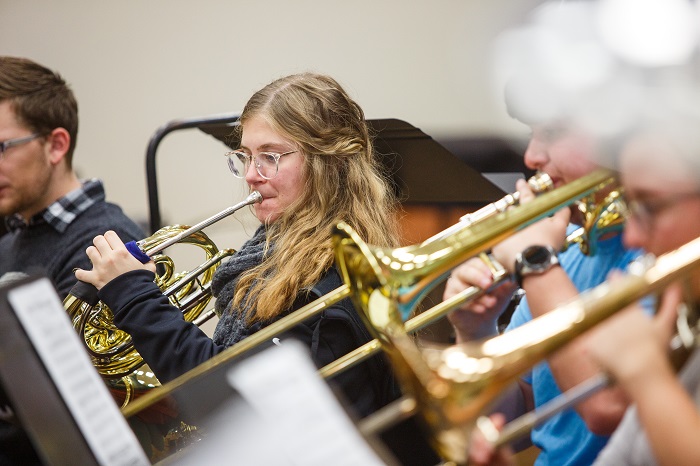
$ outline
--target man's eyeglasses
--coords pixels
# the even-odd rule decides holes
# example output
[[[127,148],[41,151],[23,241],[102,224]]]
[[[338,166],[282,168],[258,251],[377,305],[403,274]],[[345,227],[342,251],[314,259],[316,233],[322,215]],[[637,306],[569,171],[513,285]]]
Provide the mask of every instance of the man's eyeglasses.
[[[23,137],[11,139],[0,142],[0,160],[1,160],[6,150],[13,147],[27,143],[42,136],[40,133],[36,133],[31,135]]]
[[[641,200],[634,199],[626,201],[628,216],[634,219],[644,230],[648,232],[652,230],[656,219],[661,212],[678,203],[691,198],[696,198],[700,199],[700,192],[687,192],[685,193],[680,193],[664,198],[653,198]]]
[[[277,175],[279,166],[279,160],[281,157],[299,151],[295,150],[282,153],[266,152],[261,152],[254,156],[239,150],[227,152],[225,155],[227,157],[228,167],[235,176],[239,178],[244,178],[250,166],[252,160],[254,160],[255,166],[257,171],[260,176],[266,179],[272,179]]]

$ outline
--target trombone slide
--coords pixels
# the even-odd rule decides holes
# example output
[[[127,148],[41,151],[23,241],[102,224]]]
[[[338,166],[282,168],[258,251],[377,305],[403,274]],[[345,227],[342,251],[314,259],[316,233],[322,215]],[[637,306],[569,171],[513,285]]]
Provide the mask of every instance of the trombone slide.
[[[582,333],[623,308],[683,277],[700,267],[700,237],[682,246],[675,251],[658,257],[653,264],[642,270],[636,270],[632,267],[627,275],[613,284],[607,282],[583,293],[579,297],[520,327],[500,336],[478,342],[472,342],[443,349],[423,349],[420,361],[405,361],[400,345],[392,354],[396,362],[405,366],[425,365],[423,372],[407,382],[416,391],[416,397],[424,410],[423,414],[436,432],[436,437],[449,458],[462,463],[471,431],[480,416],[508,384],[537,363]],[[460,452],[441,442],[439,438],[449,438],[454,442],[454,437],[461,438]],[[598,389],[599,382],[594,381],[583,392]],[[437,391],[430,387],[441,387]]]
[[[477,421],[477,428],[481,429],[488,441],[497,448],[516,440],[527,434],[534,428],[561,411],[575,406],[604,388],[614,385],[614,381],[605,373],[599,373],[544,404],[535,410],[519,417],[505,425],[503,429],[499,432],[492,426],[489,418],[483,417]],[[691,317],[686,306],[682,305],[678,315],[677,326],[678,332],[671,342],[670,359],[673,366],[678,370],[686,361],[696,343],[700,329],[697,324],[693,325],[689,321]]]

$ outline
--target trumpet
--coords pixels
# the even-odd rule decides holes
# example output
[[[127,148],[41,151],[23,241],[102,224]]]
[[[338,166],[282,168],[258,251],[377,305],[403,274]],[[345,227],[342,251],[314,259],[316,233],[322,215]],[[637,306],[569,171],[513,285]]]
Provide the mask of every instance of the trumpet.
[[[392,250],[401,258],[408,261],[403,265],[389,267],[379,275],[402,278],[404,286],[395,294],[401,299],[409,315],[412,309],[407,309],[420,300],[421,294],[426,292],[449,268],[427,266],[426,261],[432,253],[420,254],[421,249],[434,251],[433,262],[445,253],[444,248],[460,247],[458,258],[460,262],[483,251],[515,231],[571,203],[611,185],[615,181],[610,172],[601,170],[559,189],[543,194],[531,202],[511,210],[495,209],[490,205],[483,208],[490,212],[478,221],[460,225],[457,235],[472,236],[472,231],[478,231],[473,240],[455,242],[456,235],[452,234],[441,240],[429,240],[419,245]],[[351,296],[356,288],[362,293],[364,283],[347,281],[344,285],[262,329],[177,378],[135,400],[122,408],[122,413],[127,417],[131,417],[168,396],[191,381],[215,370],[233,359],[321,312],[341,300]],[[382,250],[378,253],[385,259],[392,251]],[[341,256],[337,262],[342,270],[345,259]],[[409,260],[411,255],[415,256],[415,264]],[[358,236],[356,244],[364,244]],[[428,271],[428,278],[419,274]]]
[[[255,190],[244,200],[191,227],[180,225],[163,227],[151,236],[136,243],[127,244],[127,248],[142,261],[153,260],[161,269],[155,281],[173,304],[182,310],[184,319],[189,322],[201,323],[207,319],[202,314],[211,299],[211,281],[215,271],[222,260],[234,253],[233,249],[219,249],[202,230],[208,226],[232,214],[243,207],[261,202],[263,197]],[[118,379],[132,373],[145,363],[134,347],[130,336],[114,325],[112,311],[97,299],[96,290],[89,284],[78,281],[64,301],[64,306],[75,328],[82,337],[96,369],[105,379]],[[190,272],[174,273],[174,260],[160,252],[177,243],[191,244],[201,248],[206,253],[206,260]],[[129,381],[125,380],[126,387],[131,387]]]

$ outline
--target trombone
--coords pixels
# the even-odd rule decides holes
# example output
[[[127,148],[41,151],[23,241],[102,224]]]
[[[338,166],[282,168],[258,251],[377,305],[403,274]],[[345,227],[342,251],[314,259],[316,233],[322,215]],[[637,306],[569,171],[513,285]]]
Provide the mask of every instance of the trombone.
[[[484,434],[487,441],[495,448],[508,444],[527,434],[534,428],[556,414],[566,409],[571,408],[603,389],[614,385],[615,381],[605,373],[599,373],[542,405],[535,410],[524,414],[505,425],[500,433],[493,425],[488,417],[483,416],[477,419],[477,427]],[[681,368],[697,345],[700,334],[700,324],[698,320],[697,309],[693,309],[685,303],[680,303],[678,310],[678,315],[676,323],[676,335],[671,339],[670,346],[669,358],[676,371]],[[633,273],[641,273],[640,267],[650,267],[653,263],[653,256],[644,256],[631,265]]]
[[[598,240],[602,236],[619,231],[624,223],[624,213],[626,209],[620,190],[614,190],[607,195],[603,202],[597,203],[589,197],[579,202],[579,210],[583,215],[584,225],[570,233],[565,240],[564,250],[577,244],[584,254],[592,255],[596,252]],[[409,319],[405,323],[405,328],[408,333],[413,333],[434,322],[460,306],[477,298],[488,291],[472,285],[456,295]],[[326,378],[332,377],[377,353],[381,348],[380,340],[376,338],[322,368],[319,373]],[[490,269],[493,281],[490,288],[494,288],[509,278],[505,269],[487,254],[479,254]],[[466,216],[460,219],[460,225],[466,226],[472,223],[472,218]],[[445,236],[439,234],[426,240],[431,241]],[[467,218],[470,223],[464,223]],[[497,210],[502,213],[505,209]]]
[[[700,238],[692,241],[673,252],[658,257],[653,264],[639,270],[633,270],[613,286],[609,282],[583,293],[576,299],[508,333],[492,338],[444,348],[418,348],[408,336],[400,317],[401,297],[399,290],[401,283],[386,276],[378,266],[376,251],[360,241],[348,226],[339,226],[337,255],[343,263],[344,281],[359,285],[353,295],[354,302],[378,337],[391,360],[403,389],[412,399],[407,409],[420,413],[431,430],[434,446],[442,457],[459,464],[465,464],[470,435],[480,416],[504,389],[535,364],[583,332],[624,307],[686,275],[700,265]],[[438,269],[457,261],[445,255]]]

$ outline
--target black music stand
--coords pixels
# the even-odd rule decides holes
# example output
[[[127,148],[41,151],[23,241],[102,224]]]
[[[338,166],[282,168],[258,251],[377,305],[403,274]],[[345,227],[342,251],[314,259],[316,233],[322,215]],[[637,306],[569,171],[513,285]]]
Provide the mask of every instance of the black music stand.
[[[395,188],[396,192],[403,204],[451,204],[477,208],[501,198],[505,193],[470,166],[458,158],[433,138],[411,124],[399,119],[371,119],[366,121],[374,134],[375,148]],[[204,132],[213,136],[231,148],[236,148],[240,142],[233,137],[231,125],[209,125],[199,128]]]
[[[396,119],[369,119],[368,123],[375,137],[375,145],[402,204],[426,204],[444,206],[459,206],[472,210],[501,198],[506,193],[466,162],[453,154],[441,144],[418,128],[402,120]],[[214,137],[230,148],[236,148],[239,142],[233,135],[233,129],[238,123],[239,113],[231,113],[209,116],[172,120],[158,129],[149,142],[146,154],[146,167],[150,215],[149,222],[152,233],[162,226],[161,221],[156,170],[156,154],[158,146],[164,137],[173,131],[196,128]],[[501,146],[497,146],[498,153],[502,155]]]
[[[160,143],[165,136],[172,132],[180,130],[196,128],[205,129],[211,125],[221,128],[229,128],[229,134],[231,131],[231,127],[237,124],[240,115],[236,113],[230,113],[228,114],[212,115],[203,117],[185,118],[173,120],[158,128],[149,141],[146,153],[146,166],[147,184],[149,203],[149,226],[152,234],[162,227],[158,191],[156,163],[156,157],[157,149]]]
[[[22,279],[0,286],[0,378],[9,402],[17,418],[32,440],[34,446],[44,463],[52,465],[145,465],[150,464],[141,447],[92,364],[69,320],[50,280],[46,277],[37,276]]]

